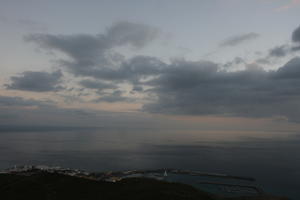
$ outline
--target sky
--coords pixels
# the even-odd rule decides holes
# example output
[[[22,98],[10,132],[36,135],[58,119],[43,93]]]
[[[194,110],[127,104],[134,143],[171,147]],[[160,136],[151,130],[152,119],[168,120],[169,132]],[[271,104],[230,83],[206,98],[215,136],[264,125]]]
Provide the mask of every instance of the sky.
[[[294,0],[146,0],[91,0],[85,1],[71,0],[0,0],[0,125],[104,126],[176,128],[235,130],[299,130],[300,105],[300,0]]]

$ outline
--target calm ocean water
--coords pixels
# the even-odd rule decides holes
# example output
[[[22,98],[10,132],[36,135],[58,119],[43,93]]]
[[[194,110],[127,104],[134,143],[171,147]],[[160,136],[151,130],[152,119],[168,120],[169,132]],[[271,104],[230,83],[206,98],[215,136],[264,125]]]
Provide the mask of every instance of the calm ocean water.
[[[212,131],[159,130],[151,129],[126,129],[87,129],[59,131],[55,130],[47,131],[4,131],[0,131],[0,168],[4,169],[16,165],[43,165],[58,166],[82,169],[90,171],[99,171],[168,168],[176,168],[215,173],[223,173],[232,175],[249,176],[257,179],[258,184],[262,186],[266,191],[275,194],[287,196],[293,199],[300,199],[300,134],[285,132],[280,133],[268,132]]]

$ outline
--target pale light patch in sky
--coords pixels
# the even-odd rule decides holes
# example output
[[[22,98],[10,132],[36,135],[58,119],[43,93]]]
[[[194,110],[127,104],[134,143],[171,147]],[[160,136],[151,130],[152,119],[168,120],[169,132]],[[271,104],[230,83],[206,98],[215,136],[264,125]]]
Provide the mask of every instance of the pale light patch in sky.
[[[282,12],[280,11],[285,11],[294,7],[299,6],[300,2],[300,0],[289,0],[289,3],[286,4],[280,7],[275,9],[275,11]],[[287,0],[283,0],[285,1]]]

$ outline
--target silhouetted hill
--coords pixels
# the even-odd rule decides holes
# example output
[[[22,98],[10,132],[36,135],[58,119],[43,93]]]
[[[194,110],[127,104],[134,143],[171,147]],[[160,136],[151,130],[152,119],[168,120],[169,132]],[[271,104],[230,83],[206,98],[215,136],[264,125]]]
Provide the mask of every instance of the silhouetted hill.
[[[9,174],[0,174],[0,199],[9,200],[72,200],[118,200],[122,199],[139,200],[157,200],[161,199],[184,200],[212,200],[219,199],[205,192],[200,191],[188,185],[177,183],[170,183],[153,179],[139,178],[133,178],[127,179],[114,183],[90,180],[86,179],[58,174],[41,173],[28,176],[24,176]],[[270,200],[281,199],[279,198],[269,198],[263,197],[261,198],[250,198],[252,200]],[[248,200],[249,198],[240,198],[237,200]]]

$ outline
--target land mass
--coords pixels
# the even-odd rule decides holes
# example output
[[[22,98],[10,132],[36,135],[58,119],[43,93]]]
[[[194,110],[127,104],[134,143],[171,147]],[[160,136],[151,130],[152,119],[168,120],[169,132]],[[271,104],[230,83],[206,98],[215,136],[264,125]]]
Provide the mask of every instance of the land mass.
[[[0,199],[19,200],[23,199],[36,200],[91,200],[95,200],[99,199],[104,200],[116,200],[125,199],[136,200],[140,199],[147,200],[158,200],[162,199],[183,200],[254,200],[288,200],[284,198],[267,196],[245,197],[230,198],[218,197],[209,193],[199,190],[189,185],[178,183],[174,183],[146,178],[127,178],[114,183],[112,182],[89,180],[89,179],[65,175],[56,173],[40,172],[29,176],[14,174],[0,174]]]

